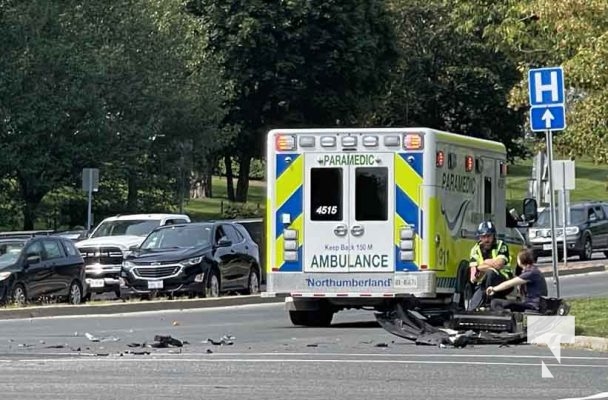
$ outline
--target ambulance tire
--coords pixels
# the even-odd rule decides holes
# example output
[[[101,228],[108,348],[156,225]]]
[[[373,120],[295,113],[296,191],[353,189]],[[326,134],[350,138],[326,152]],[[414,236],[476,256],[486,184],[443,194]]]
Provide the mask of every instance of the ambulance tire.
[[[289,316],[292,324],[296,325],[312,327],[330,327],[334,312],[321,309],[322,310],[310,311],[289,311]]]
[[[455,293],[459,294],[459,300],[457,306],[458,308],[463,309],[468,305],[468,301],[472,295],[471,289],[469,281],[469,264],[467,260],[462,260],[459,264],[457,272],[457,278],[456,282]]]

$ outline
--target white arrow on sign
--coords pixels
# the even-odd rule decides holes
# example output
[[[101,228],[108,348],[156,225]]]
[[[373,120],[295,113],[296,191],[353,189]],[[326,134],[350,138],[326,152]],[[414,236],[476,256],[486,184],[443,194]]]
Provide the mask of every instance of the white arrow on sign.
[[[551,125],[551,121],[555,119],[555,118],[548,108],[544,113],[541,119],[544,121],[545,121],[545,127],[547,128],[551,128],[552,124]]]

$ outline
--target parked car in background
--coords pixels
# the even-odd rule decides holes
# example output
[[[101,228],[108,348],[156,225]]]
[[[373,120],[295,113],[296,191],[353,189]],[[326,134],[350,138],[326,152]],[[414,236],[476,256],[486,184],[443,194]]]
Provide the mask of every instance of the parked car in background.
[[[89,238],[76,243],[86,263],[86,283],[88,287],[88,295],[95,293],[113,292],[120,298],[120,284],[119,279],[124,256],[129,253],[131,247],[138,247],[150,232],[160,226],[189,223],[190,219],[187,215],[177,214],[134,214],[132,215],[122,215],[106,218],[94,229]]]
[[[242,225],[232,222],[204,222],[160,227],[151,232],[142,244],[125,258],[122,270],[121,277],[124,281],[124,291],[129,294],[186,293],[200,296],[217,297],[224,291],[244,291],[249,294],[258,294],[261,273],[259,261],[259,248]]]
[[[0,239],[0,299],[3,304],[12,303],[22,305],[31,300],[36,300],[44,298],[65,298],[70,304],[79,304],[85,297],[84,281],[85,277],[85,266],[83,258],[71,240],[64,238],[44,235],[42,236],[22,237],[18,236],[14,237],[5,236]]]
[[[593,253],[601,251],[608,257],[608,202],[593,201],[574,203],[570,205],[570,223],[565,229],[567,245],[567,255],[578,255],[581,260],[587,260],[591,258]],[[539,215],[536,224],[530,228],[528,233],[529,241],[536,257],[551,256],[552,252],[552,245],[550,225],[550,216],[551,208],[545,208]],[[563,230],[562,226],[556,226],[556,235],[559,259],[563,258]]]

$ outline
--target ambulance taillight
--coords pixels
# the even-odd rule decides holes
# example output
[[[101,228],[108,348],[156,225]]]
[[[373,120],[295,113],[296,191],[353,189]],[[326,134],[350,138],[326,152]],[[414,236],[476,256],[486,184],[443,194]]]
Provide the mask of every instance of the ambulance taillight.
[[[444,164],[445,158],[444,152],[442,151],[437,151],[436,154],[436,167],[438,168],[442,168]]]
[[[294,261],[298,261],[298,231],[294,229],[283,229],[283,242],[284,260],[292,262]]]
[[[468,172],[472,172],[474,167],[474,160],[472,156],[469,155],[465,157],[465,171]]]
[[[501,162],[500,165],[500,176],[502,177],[506,177],[507,175],[507,164],[503,162]]]
[[[295,136],[291,135],[282,135],[280,134],[275,137],[275,147],[277,151],[291,151],[295,150],[296,146],[296,140]]]
[[[410,226],[400,227],[400,261],[414,261],[414,228]]]

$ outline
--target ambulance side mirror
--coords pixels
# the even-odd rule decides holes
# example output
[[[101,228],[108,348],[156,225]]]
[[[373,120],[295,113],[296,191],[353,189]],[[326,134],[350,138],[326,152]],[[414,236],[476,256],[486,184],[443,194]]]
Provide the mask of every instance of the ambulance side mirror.
[[[523,214],[525,221],[529,224],[534,223],[538,218],[538,212],[537,210],[538,206],[536,200],[532,198],[525,198],[523,201]]]

